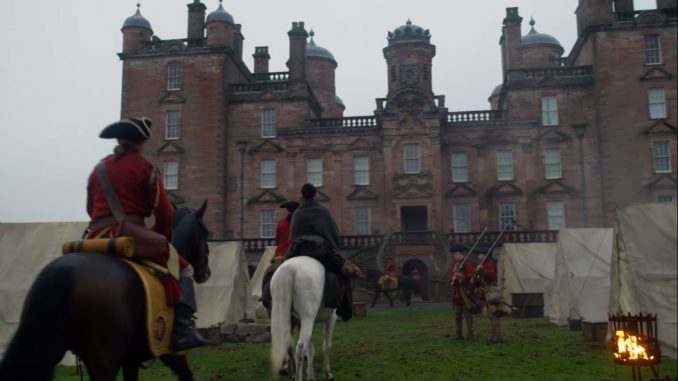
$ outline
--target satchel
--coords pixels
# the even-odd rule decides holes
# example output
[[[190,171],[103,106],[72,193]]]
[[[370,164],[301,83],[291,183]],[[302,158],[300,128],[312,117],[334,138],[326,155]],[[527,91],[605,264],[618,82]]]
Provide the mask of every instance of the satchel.
[[[166,264],[169,253],[169,249],[167,240],[165,236],[161,234],[142,226],[124,220],[119,224],[117,237],[130,237],[134,238],[135,245],[134,250],[135,257],[147,258],[158,263]]]
[[[497,290],[487,290],[485,294],[485,299],[486,303],[491,304],[500,304],[502,299],[501,292]]]

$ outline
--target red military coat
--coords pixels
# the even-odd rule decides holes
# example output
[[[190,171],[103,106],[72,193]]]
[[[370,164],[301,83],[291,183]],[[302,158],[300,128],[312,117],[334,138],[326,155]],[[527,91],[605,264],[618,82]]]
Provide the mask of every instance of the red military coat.
[[[285,218],[278,221],[276,227],[276,234],[275,238],[276,244],[276,249],[274,257],[283,257],[286,253],[291,243],[290,238],[290,222],[288,218]]]
[[[453,301],[452,299],[454,305],[462,305],[464,304],[461,293],[464,288],[468,288],[472,279],[474,275],[474,269],[473,265],[470,261],[466,261],[461,272],[462,276],[455,279],[452,285],[453,289]],[[455,265],[449,274],[449,278],[450,282],[453,282],[454,275],[458,270],[458,264]]]
[[[173,209],[157,170],[149,161],[142,157],[136,148],[128,147],[124,153],[117,158],[110,156],[105,159],[106,174],[113,189],[117,195],[125,214],[148,217],[153,216],[155,221],[154,225],[151,229],[165,236],[170,242],[171,236]],[[87,212],[93,222],[113,215],[108,203],[97,172],[96,167],[89,176],[87,191]],[[181,292],[178,282],[172,276],[167,275],[162,278],[170,304],[174,304],[179,299]],[[93,238],[101,235],[108,236],[114,236],[117,231],[118,223],[113,221],[110,225],[98,226],[88,231],[87,238]],[[188,266],[188,262],[179,256],[181,270]],[[159,264],[166,266],[167,262]]]
[[[491,285],[496,285],[497,281],[497,269],[495,263],[491,259],[487,259],[479,269],[478,268],[477,275],[479,280],[483,284],[488,286]],[[485,301],[485,291],[484,287],[480,287],[480,298]]]

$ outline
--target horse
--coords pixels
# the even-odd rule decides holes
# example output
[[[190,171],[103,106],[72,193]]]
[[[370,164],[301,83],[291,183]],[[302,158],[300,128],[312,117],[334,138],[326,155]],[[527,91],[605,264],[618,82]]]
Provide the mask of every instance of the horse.
[[[114,381],[118,372],[122,367],[124,381],[137,381],[140,364],[152,357],[147,344],[147,331],[145,321],[146,305],[142,284],[133,269],[118,258],[110,255],[89,253],[70,253],[52,261],[39,273],[26,298],[19,326],[0,364],[0,381],[51,381],[56,366],[68,349],[77,354],[85,365],[92,381]],[[206,206],[206,202],[196,211],[185,207],[174,209],[173,234],[172,243],[178,251],[194,268],[194,280],[198,283],[205,282],[210,276],[207,239],[208,231],[202,219]],[[163,362],[174,371],[181,381],[192,381],[193,377],[184,354],[173,354],[160,357]]]
[[[273,275],[271,282],[272,303],[271,320],[271,360],[273,372],[279,374],[286,365],[290,365],[296,381],[302,381],[304,360],[307,360],[307,377],[308,381],[315,380],[315,375],[313,362],[315,353],[312,338],[313,327],[315,322],[324,322],[324,364],[323,369],[326,380],[333,380],[330,364],[330,355],[332,344],[332,336],[337,318],[334,308],[325,308],[323,302],[323,297],[325,278],[325,270],[321,263],[315,259],[305,256],[297,256],[289,259],[282,263]],[[292,333],[291,318],[292,314],[300,320],[299,337],[295,348],[292,347]]]

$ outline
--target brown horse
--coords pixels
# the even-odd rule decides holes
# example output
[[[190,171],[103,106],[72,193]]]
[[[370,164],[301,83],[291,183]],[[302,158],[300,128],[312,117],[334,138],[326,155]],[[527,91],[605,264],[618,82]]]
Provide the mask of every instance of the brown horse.
[[[19,327],[7,350],[0,366],[0,381],[47,381],[52,379],[55,367],[69,349],[80,357],[86,367],[92,381],[114,381],[118,372],[122,368],[124,381],[137,381],[140,363],[152,358],[146,341],[147,333],[145,322],[145,303],[142,285],[134,271],[120,259],[109,255],[86,253],[73,253],[58,258],[47,265],[37,277],[26,298]],[[176,249],[194,268],[194,280],[200,284],[210,277],[208,261],[207,229],[202,219],[206,206],[206,201],[198,211],[187,208],[179,208],[174,210],[173,237],[172,242]],[[194,380],[185,355],[166,355],[159,358],[177,374],[180,381]]]

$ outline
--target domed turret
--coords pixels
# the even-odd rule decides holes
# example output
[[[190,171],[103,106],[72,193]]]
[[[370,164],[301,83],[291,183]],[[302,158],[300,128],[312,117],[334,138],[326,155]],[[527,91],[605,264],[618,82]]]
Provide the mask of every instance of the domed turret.
[[[541,67],[558,66],[560,58],[564,50],[559,41],[553,36],[546,34],[537,32],[534,27],[535,21],[531,17],[530,22],[531,28],[528,34],[522,37],[521,40],[523,51],[523,64],[527,67]]]
[[[429,43],[431,36],[429,30],[424,30],[422,27],[415,25],[408,19],[405,25],[403,25],[397,28],[392,32],[389,32],[387,38],[390,45],[395,43],[406,42],[424,42]]]
[[[306,50],[306,58],[322,58],[330,60],[335,63],[337,62],[334,57],[330,51],[324,48],[317,45],[314,41],[313,37],[315,34],[312,29],[309,33],[310,39],[307,45]]]
[[[146,29],[152,32],[152,28],[150,23],[145,17],[141,15],[140,10],[140,5],[138,2],[136,13],[125,20],[123,24],[122,29],[133,27],[138,28]]]
[[[388,93],[387,97],[389,98],[404,89],[421,93],[424,97],[432,97],[432,59],[435,55],[435,46],[430,43],[431,35],[428,30],[414,24],[408,19],[405,24],[388,33],[388,45],[382,50],[387,63]]]
[[[313,92],[320,103],[323,110],[322,116],[326,118],[336,118],[343,116],[343,108],[337,104],[336,100],[335,73],[337,63],[334,57],[330,51],[317,45],[314,40],[315,32],[311,29],[309,33],[310,39],[306,46],[306,72],[307,80]]]
[[[150,22],[140,14],[140,4],[137,4],[137,8],[136,13],[125,20],[121,29],[123,36],[123,53],[135,52],[141,48],[144,41],[150,41],[153,31]]]
[[[205,23],[207,31],[207,45],[212,46],[217,46],[234,47],[234,37],[236,29],[232,15],[225,11],[222,4],[222,1],[220,0],[218,8],[214,11],[208,14]]]
[[[231,24],[234,24],[234,20],[231,14],[225,11],[222,4],[222,0],[216,10],[208,14],[206,19],[206,23],[219,22],[223,22]]]
[[[498,84],[493,90],[491,94],[488,98],[489,103],[490,101],[491,109],[493,110],[497,110],[498,108],[498,99],[503,87],[503,84]]]

